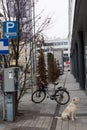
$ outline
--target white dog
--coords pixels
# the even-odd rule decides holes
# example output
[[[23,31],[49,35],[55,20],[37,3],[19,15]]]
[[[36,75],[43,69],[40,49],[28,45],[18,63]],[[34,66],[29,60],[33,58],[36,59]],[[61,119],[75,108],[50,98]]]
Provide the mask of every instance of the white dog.
[[[77,105],[80,100],[80,98],[76,97],[74,97],[71,102],[64,110],[61,115],[61,117],[56,116],[55,118],[60,119],[71,119],[73,122],[76,117]]]

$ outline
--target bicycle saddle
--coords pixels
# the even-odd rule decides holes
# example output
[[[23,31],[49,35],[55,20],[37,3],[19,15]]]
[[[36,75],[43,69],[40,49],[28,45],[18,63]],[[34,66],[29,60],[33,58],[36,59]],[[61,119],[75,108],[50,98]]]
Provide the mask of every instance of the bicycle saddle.
[[[59,84],[59,82],[55,82],[52,84],[57,85]]]

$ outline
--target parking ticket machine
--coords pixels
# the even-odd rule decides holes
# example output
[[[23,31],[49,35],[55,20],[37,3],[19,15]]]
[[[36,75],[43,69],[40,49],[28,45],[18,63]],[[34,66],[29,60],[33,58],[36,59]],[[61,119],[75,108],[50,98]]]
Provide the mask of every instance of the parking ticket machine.
[[[6,68],[4,69],[3,78],[3,86],[2,90],[4,94],[4,100],[3,103],[4,101],[3,106],[3,119],[9,121],[14,121],[15,117],[15,93],[18,89],[18,74],[19,68],[17,67],[9,67],[11,68]]]

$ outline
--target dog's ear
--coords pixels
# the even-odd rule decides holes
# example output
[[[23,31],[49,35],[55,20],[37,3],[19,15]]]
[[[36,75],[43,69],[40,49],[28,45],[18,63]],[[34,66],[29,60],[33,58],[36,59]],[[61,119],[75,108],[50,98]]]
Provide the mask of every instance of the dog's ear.
[[[75,98],[73,98],[72,101],[75,102]]]
[[[79,98],[75,97],[77,98],[73,98],[72,101],[74,104],[78,104]]]

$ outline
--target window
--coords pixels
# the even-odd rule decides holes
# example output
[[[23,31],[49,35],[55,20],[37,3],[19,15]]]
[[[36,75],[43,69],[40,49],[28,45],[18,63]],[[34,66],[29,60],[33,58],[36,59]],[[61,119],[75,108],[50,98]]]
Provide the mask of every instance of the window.
[[[69,57],[63,57],[63,60],[64,62],[69,61]]]
[[[64,48],[64,51],[68,51],[68,48]]]
[[[68,45],[68,42],[64,42],[64,45]]]
[[[64,56],[68,56],[68,54],[64,54]]]

